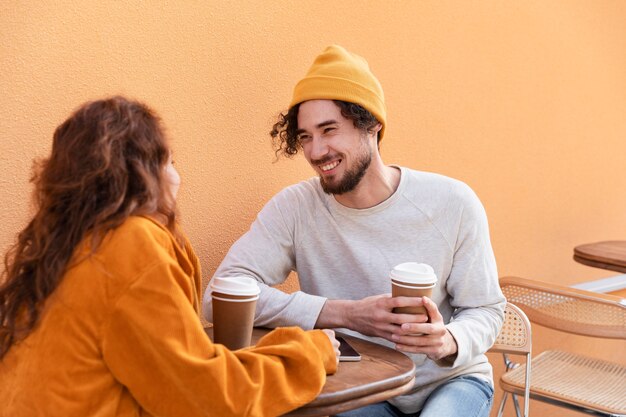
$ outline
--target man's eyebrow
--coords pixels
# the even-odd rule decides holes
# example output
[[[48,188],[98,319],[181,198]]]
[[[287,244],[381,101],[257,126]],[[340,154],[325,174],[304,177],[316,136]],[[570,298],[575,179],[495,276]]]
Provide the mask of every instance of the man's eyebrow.
[[[318,128],[321,128],[330,125],[339,123],[335,120],[331,120],[333,119],[322,122],[315,126]]]
[[[315,127],[319,129],[329,125],[335,124],[339,123],[335,120],[331,119],[320,123],[315,126]],[[306,129],[297,129],[295,133],[297,135],[301,134],[306,132]]]

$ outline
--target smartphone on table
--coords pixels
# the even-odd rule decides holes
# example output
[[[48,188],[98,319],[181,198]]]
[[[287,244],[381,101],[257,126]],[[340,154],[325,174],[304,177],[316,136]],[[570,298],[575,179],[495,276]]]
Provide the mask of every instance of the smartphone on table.
[[[340,343],[340,355],[339,360],[342,361],[353,362],[361,360],[361,356],[344,338],[340,336],[336,336],[336,338]]]

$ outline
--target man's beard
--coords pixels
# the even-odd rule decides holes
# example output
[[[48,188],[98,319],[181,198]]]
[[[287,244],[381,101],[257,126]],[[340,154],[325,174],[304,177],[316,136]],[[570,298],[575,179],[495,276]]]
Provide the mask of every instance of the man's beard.
[[[329,183],[320,175],[320,183],[324,192],[328,194],[340,195],[354,190],[361,180],[362,179],[371,163],[372,157],[371,149],[367,148],[353,166],[347,170],[339,182],[335,183]]]

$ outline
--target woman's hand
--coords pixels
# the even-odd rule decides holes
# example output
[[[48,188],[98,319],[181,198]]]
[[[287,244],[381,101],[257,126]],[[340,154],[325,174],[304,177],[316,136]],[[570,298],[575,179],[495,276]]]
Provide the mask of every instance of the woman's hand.
[[[327,329],[322,329],[322,331],[326,334],[330,341],[334,349],[336,357],[336,361],[338,365],[339,360],[340,352],[339,348],[340,344],[338,340],[335,337],[335,333],[333,330]]]

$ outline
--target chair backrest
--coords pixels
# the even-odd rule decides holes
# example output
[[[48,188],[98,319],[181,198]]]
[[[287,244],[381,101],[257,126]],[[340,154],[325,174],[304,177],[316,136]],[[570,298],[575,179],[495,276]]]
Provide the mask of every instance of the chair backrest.
[[[522,308],[531,321],[540,325],[569,333],[603,338],[626,339],[626,301],[619,297],[582,290],[514,277],[502,277],[499,284],[508,301]]]
[[[531,374],[531,352],[532,348],[531,337],[531,325],[529,320],[525,313],[518,307],[509,301],[505,308],[505,313],[504,322],[494,344],[489,351],[503,354],[504,361],[507,373],[518,365],[508,358],[508,354],[525,355],[526,361],[524,379],[524,417],[529,415],[530,380]],[[502,416],[508,392],[504,390],[498,413],[498,417]],[[517,417],[521,416],[518,402],[514,394],[513,399]]]
[[[505,309],[505,319],[501,330],[494,344],[489,351],[493,352],[504,353],[527,354],[531,353],[531,324],[525,313],[518,307],[512,303],[508,302]]]

